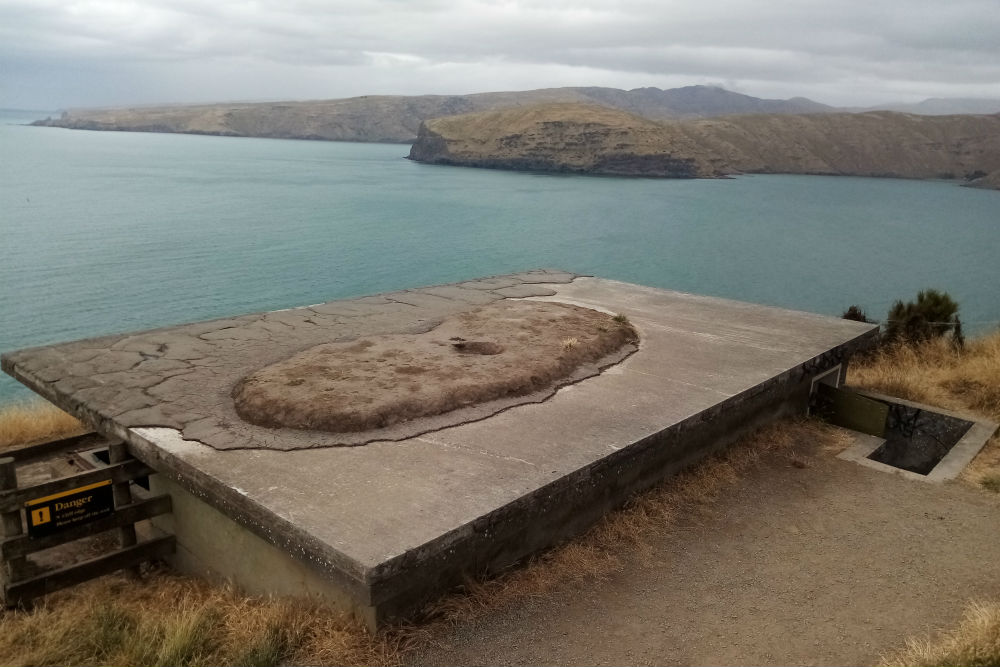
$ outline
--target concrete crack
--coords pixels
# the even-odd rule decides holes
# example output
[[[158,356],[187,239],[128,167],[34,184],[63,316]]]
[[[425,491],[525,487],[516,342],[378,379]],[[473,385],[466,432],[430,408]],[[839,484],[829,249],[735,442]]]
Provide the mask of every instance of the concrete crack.
[[[417,437],[416,440],[448,449],[453,449],[482,455],[496,459],[524,464],[535,468],[539,467],[535,463],[517,457],[502,455],[485,450],[473,448],[424,437]]]

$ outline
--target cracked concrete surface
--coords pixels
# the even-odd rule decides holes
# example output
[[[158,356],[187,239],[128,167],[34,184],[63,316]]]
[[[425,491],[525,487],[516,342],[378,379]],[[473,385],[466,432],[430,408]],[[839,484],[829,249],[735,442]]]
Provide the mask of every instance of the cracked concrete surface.
[[[584,529],[630,496],[730,441],[743,430],[785,414],[803,412],[811,378],[845,362],[853,351],[870,343],[876,327],[846,320],[551,271],[538,271],[145,332],[19,351],[3,356],[3,369],[61,407],[81,416],[98,430],[126,439],[132,452],[170,482],[269,547],[344,591],[373,624],[395,614],[406,614],[471,573],[493,572]],[[424,331],[449,314],[511,297],[545,300],[626,315],[642,341],[636,353],[594,376],[564,387],[544,402],[514,406],[491,416],[395,442],[377,441],[362,447],[314,447],[325,434],[248,426],[235,415],[228,391],[243,374],[330,339],[331,330],[344,339],[389,332]],[[229,569],[237,551],[245,563],[255,562],[228,541],[195,555],[244,586],[256,591],[268,568]],[[203,546],[230,539],[206,529]],[[287,579],[299,595],[313,590],[300,579]],[[178,518],[195,525],[206,512],[192,511]],[[177,544],[190,544],[181,527]]]
[[[366,444],[378,440],[400,439],[489,416],[512,406],[547,399],[561,386],[590,377],[637,349],[637,335],[632,327],[608,314],[571,305],[519,299],[499,301],[446,317],[440,325],[424,333],[361,337],[351,342],[321,344],[254,372],[239,381],[232,393],[238,415],[250,423],[273,428],[283,427],[337,433],[341,444]]]
[[[230,392],[243,377],[320,344],[352,341],[367,336],[426,333],[445,319],[474,307],[514,297],[537,297],[555,294],[546,284],[570,283],[576,275],[562,271],[538,270],[518,274],[339,301],[304,307],[177,326],[128,335],[112,336],[14,352],[3,357],[3,369],[62,407],[84,406],[102,421],[125,427],[168,427],[180,431],[185,439],[194,440],[217,449],[300,449],[362,444],[376,440],[397,440],[470,420],[481,419],[519,403],[540,401],[552,395],[555,387],[517,398],[508,398],[447,416],[434,417],[418,426],[401,424],[356,434],[341,434],[285,428],[271,429],[247,423],[237,414]],[[569,379],[574,382],[597,371],[592,368]]]

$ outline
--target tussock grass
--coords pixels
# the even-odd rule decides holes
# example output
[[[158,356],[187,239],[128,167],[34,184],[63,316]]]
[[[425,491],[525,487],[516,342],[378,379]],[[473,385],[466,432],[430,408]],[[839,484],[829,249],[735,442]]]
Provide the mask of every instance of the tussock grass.
[[[986,474],[978,481],[982,487],[988,490],[996,493],[1000,493],[1000,474]]]
[[[4,665],[92,664],[103,665],[162,665],[397,664],[399,659],[398,647],[389,636],[369,636],[360,623],[311,601],[245,596],[231,589],[161,572],[135,583],[118,576],[106,577],[48,598],[31,612],[5,612],[0,619],[0,654]]]
[[[0,449],[15,447],[78,434],[88,430],[78,420],[49,403],[41,401],[33,401],[14,404],[0,407]]]
[[[957,628],[933,637],[908,640],[902,650],[881,656],[880,665],[887,667],[899,666],[910,667],[955,666],[984,667],[1000,665],[1000,602],[973,602],[967,608],[963,618]]]
[[[978,415],[1000,423],[1000,330],[991,334],[968,341],[963,348],[957,348],[947,339],[935,339],[916,345],[889,345],[868,357],[852,362],[847,383],[875,391],[948,409]],[[989,478],[1000,476],[1000,436],[994,436],[973,462],[963,473],[962,478],[975,483],[982,483]]]
[[[969,341],[964,348],[955,348],[948,339],[939,338],[916,345],[893,345],[885,347],[871,356],[852,364],[849,377],[851,383],[890,395],[958,410],[972,411],[1000,422],[1000,331],[989,335]]]

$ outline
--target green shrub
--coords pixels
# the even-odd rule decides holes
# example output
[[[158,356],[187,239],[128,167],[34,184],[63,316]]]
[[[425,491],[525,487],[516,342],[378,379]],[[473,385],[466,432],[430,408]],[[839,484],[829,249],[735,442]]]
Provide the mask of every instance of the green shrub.
[[[867,323],[876,323],[868,318],[865,310],[861,307],[857,305],[852,305],[840,316],[844,319]]]
[[[906,302],[896,301],[888,313],[883,338],[885,343],[920,343],[931,339],[950,335],[953,341],[960,346],[964,343],[961,321],[958,316],[959,305],[945,292],[929,289],[918,293],[916,301]]]

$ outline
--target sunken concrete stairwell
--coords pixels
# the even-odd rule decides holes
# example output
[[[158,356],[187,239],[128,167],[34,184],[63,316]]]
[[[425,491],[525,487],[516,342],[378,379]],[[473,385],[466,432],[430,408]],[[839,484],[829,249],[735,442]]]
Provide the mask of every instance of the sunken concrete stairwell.
[[[729,443],[748,430],[783,415],[805,414],[814,378],[841,379],[851,354],[873,342],[875,326],[823,316],[544,270],[10,352],[2,357],[2,369],[100,432],[125,439],[132,453],[157,471],[153,488],[170,492],[175,512],[157,523],[158,530],[174,533],[178,544],[174,565],[180,569],[229,580],[250,591],[320,596],[359,615],[373,628],[391,618],[415,614],[423,604],[474,574],[490,573],[579,532],[636,493]],[[424,392],[413,371],[404,371],[395,385],[385,371],[399,352],[410,368],[423,363],[404,342],[419,337],[435,354],[464,351],[453,344],[473,341],[492,353],[460,359],[470,374],[476,357],[501,366],[512,341],[548,340],[551,352],[541,356],[572,357],[571,351],[616,326],[628,327],[614,342],[544,377],[528,372],[526,383],[515,383],[479,401],[462,399],[442,411],[416,410],[412,417],[358,422],[364,429],[337,433],[338,422],[267,421],[263,425],[241,418],[234,396],[243,380],[269,366],[300,375],[280,375],[284,382],[312,381],[309,372],[326,374],[318,389],[339,396],[331,404],[372,399],[335,382],[340,365],[290,363],[305,351],[381,351],[367,361],[393,386],[408,382]],[[555,339],[517,303],[538,302],[559,307],[538,309],[561,321],[562,309],[601,314],[588,317],[594,330],[576,335],[562,329]],[[479,317],[474,337],[461,335],[463,317],[489,311],[516,331],[502,342]],[[465,371],[448,375],[457,384]]]

